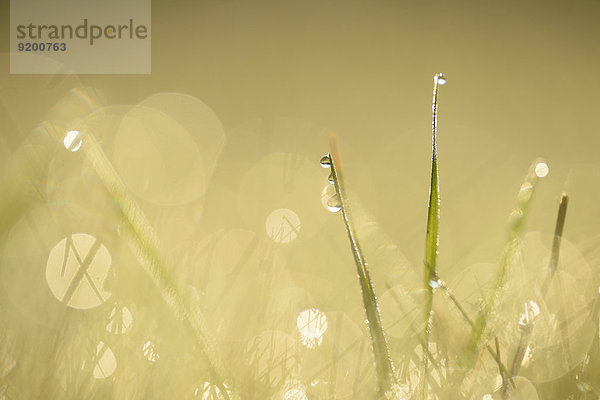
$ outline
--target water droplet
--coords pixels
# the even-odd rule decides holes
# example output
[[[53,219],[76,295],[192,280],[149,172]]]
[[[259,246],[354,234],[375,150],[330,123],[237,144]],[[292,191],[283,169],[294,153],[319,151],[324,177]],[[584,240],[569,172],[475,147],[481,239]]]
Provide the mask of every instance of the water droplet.
[[[328,176],[328,181],[330,184],[334,184],[334,177],[333,173],[330,173],[329,178]]]
[[[586,382],[578,380],[580,379],[578,377],[576,385],[577,389],[581,392],[588,392],[593,390],[592,386]]]
[[[518,200],[521,202],[526,202],[530,199],[533,192],[533,187],[531,183],[530,182],[527,182],[523,183],[520,189],[518,196]]]
[[[335,194],[335,195],[329,198],[327,202],[327,204],[328,210],[335,213],[340,211],[342,207],[342,204],[340,198],[338,194]]]
[[[532,363],[533,359],[533,351],[530,345],[527,346],[527,347],[523,358],[521,364],[523,367],[527,367]]]
[[[64,147],[68,150],[72,152],[75,152],[79,150],[82,144],[82,140],[81,137],[80,132],[75,130],[71,130],[66,133],[63,140]]]
[[[331,164],[331,159],[329,154],[325,154],[320,160],[320,165],[324,168],[330,168]]]
[[[145,358],[149,361],[154,362],[159,361],[160,357],[156,350],[156,346],[153,342],[148,340],[144,344],[142,348],[143,354]]]
[[[429,280],[429,286],[434,289],[440,288],[441,287],[441,283],[439,279],[433,279]]]
[[[446,78],[443,73],[439,73],[435,75],[437,82],[440,85],[445,85],[447,81]]]
[[[547,164],[544,162],[540,162],[536,164],[535,169],[535,173],[538,178],[543,178],[547,176],[549,172],[549,168]]]
[[[283,396],[283,400],[306,400],[308,399],[304,391],[303,391],[299,389],[289,389]]]
[[[494,391],[497,391],[501,389],[502,388],[503,380],[502,376],[501,374],[497,374],[494,383]]]
[[[324,187],[321,192],[321,202],[322,206],[326,209],[328,209],[327,203],[329,199],[330,198],[336,194],[336,191],[335,186],[328,183]]]

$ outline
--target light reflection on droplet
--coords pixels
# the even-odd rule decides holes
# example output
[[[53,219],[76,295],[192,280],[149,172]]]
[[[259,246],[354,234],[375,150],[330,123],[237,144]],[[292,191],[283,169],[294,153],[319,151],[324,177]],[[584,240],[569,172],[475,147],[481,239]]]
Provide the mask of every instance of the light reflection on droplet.
[[[439,73],[435,75],[437,82],[440,85],[445,85],[447,81],[445,76],[443,73]]]
[[[334,178],[334,177],[333,173],[330,173],[328,177],[328,181],[330,184],[334,184],[335,183]]]
[[[543,178],[547,176],[549,172],[549,168],[547,164],[544,162],[540,162],[536,164],[535,169],[535,173],[538,178]]]
[[[527,346],[527,347],[521,363],[521,364],[523,367],[527,367],[532,363],[533,359],[533,351],[530,345]]]
[[[497,391],[501,389],[503,384],[503,378],[501,374],[497,374],[495,379],[494,386],[494,391]]]
[[[482,398],[482,400],[493,400],[493,396],[492,395],[488,393],[489,394],[485,394]]]
[[[64,147],[68,150],[72,152],[76,152],[77,151],[81,148],[82,142],[81,135],[80,137],[80,132],[76,130],[71,130],[66,133],[63,140]]]
[[[323,188],[321,192],[321,203],[324,208],[328,210],[327,201],[328,203],[329,198],[336,194],[335,186],[328,184],[323,187]]]
[[[117,334],[123,334],[127,332],[131,326],[133,319],[131,312],[126,306],[120,308],[114,307],[109,317],[109,321],[105,328],[109,332]]]
[[[110,348],[104,342],[99,342],[97,346],[96,356],[95,357],[96,361],[93,372],[94,379],[104,379],[112,375],[116,369],[117,365],[117,361],[114,354]]]
[[[510,224],[514,224],[522,218],[524,214],[522,209],[514,209],[509,215],[509,222]]]
[[[151,341],[146,341],[142,347],[142,351],[145,358],[149,361],[154,363],[160,359],[160,356],[156,350],[156,345]]]
[[[209,382],[205,382],[201,387],[197,387],[194,392],[195,397],[199,397],[203,400],[225,400],[225,397],[220,388],[216,385]],[[231,393],[226,384],[222,384],[229,395],[232,394]]]
[[[521,202],[525,202],[529,200],[531,198],[533,186],[530,182],[524,182],[520,188],[520,190],[518,196],[518,200]]]
[[[315,308],[311,308],[301,312],[297,318],[297,326],[302,336],[302,344],[309,348],[313,348],[320,345],[323,340],[323,336],[327,330],[328,324],[326,314]]]
[[[540,314],[540,308],[538,304],[532,300],[528,301],[530,302],[525,303],[525,312],[521,314],[519,321],[519,325],[524,326],[528,325],[532,321]]]
[[[79,309],[88,309],[96,307],[104,303],[112,294],[102,288],[110,272],[112,259],[108,249],[94,236],[84,233],[77,233],[63,239],[53,247],[49,254],[46,266],[46,280],[54,296],[63,303],[71,307]]]
[[[282,400],[306,400],[308,399],[304,391],[303,391],[299,389],[290,389],[284,393]]]
[[[331,159],[329,155],[329,154],[325,155],[320,159],[320,165],[324,168],[329,168],[331,165]]]
[[[429,286],[434,289],[436,289],[441,287],[441,281],[438,279],[433,279],[429,281]]]
[[[285,208],[273,210],[266,219],[266,223],[265,223],[267,234],[275,243],[287,243],[292,241],[297,238],[301,228],[301,223],[297,214],[292,210]]]
[[[336,194],[334,195],[328,199],[327,203],[327,207],[329,211],[335,213],[340,211],[342,207],[341,199],[340,199],[339,195]]]
[[[576,380],[576,386],[579,391],[585,393],[585,392],[589,392],[593,390],[593,387],[588,383],[584,381],[580,380],[580,379],[577,375]]]

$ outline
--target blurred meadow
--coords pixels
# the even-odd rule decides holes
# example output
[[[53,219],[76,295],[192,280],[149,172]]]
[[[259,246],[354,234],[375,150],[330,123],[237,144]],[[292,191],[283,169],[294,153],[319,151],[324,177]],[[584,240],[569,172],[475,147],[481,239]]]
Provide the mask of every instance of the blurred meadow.
[[[8,42],[0,43],[0,397],[8,399],[358,399],[595,400],[600,398],[599,318],[600,314],[600,136],[597,131],[600,52],[600,1],[357,1],[172,0],[152,3],[152,73],[148,75],[9,75]],[[340,188],[331,162],[322,169],[318,161],[330,151],[330,132],[335,131],[340,153],[330,155],[343,172],[346,201],[378,301],[377,309],[393,374],[390,387],[382,392],[374,325],[351,249],[340,204],[329,201]],[[437,141],[440,203],[439,242],[435,271],[426,276],[426,249],[432,163],[432,77],[442,71],[448,80],[439,90]],[[551,257],[562,192],[569,194],[557,265]],[[3,2],[0,34],[8,37],[8,2]],[[506,273],[499,283],[497,271],[505,266]],[[485,321],[476,341],[478,321]]]

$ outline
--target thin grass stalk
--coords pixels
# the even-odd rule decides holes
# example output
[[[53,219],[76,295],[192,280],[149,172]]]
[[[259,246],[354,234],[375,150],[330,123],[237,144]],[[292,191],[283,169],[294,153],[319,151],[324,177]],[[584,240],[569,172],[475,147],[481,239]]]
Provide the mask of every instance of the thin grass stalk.
[[[156,286],[164,300],[171,308],[177,317],[186,321],[194,333],[196,340],[213,376],[212,377],[226,399],[230,398],[231,389],[227,389],[224,384],[227,374],[216,347],[216,341],[209,333],[202,314],[196,305],[186,300],[172,275],[166,259],[160,249],[158,238],[150,223],[136,201],[128,192],[127,188],[110,162],[92,133],[88,132],[82,132],[83,144],[82,148],[87,158],[120,212],[124,223],[120,230],[120,234],[128,244],[137,260]],[[234,394],[231,398],[238,398]]]
[[[431,282],[437,282],[437,275],[436,271],[439,240],[440,201],[439,186],[439,175],[438,170],[437,147],[438,87],[446,82],[442,74],[435,74],[434,78],[432,108],[432,156],[431,177],[429,193],[424,268],[424,321],[423,342],[425,347],[423,353],[422,361],[421,398],[426,400],[428,364],[429,359],[426,354],[429,352],[429,338],[431,330],[432,316],[432,306],[434,286]]]
[[[465,367],[472,367],[477,350],[486,327],[488,318],[495,309],[499,295],[504,286],[511,266],[514,262],[516,257],[519,243],[526,215],[538,182],[539,178],[546,175],[539,172],[541,165],[547,168],[541,160],[536,160],[530,167],[528,172],[522,185],[518,197],[518,204],[515,210],[511,213],[510,222],[509,236],[498,265],[494,282],[483,309],[479,312],[473,324],[470,337],[463,353],[461,360]]]
[[[551,282],[557,270],[560,253],[560,249],[566,216],[569,198],[567,193],[562,193],[558,211],[553,240],[551,257],[549,264],[549,271],[541,290],[541,295],[545,296],[549,288]]]
[[[503,396],[504,398],[508,388],[506,377],[507,379],[507,377],[503,369],[503,366],[501,362],[500,346],[498,338],[498,336],[495,336],[494,338],[496,354],[497,354],[497,362],[499,370],[499,373],[501,377],[501,384]]]
[[[456,297],[451,290],[443,280],[439,279],[439,284],[441,289],[445,291],[446,295],[459,311],[465,321],[473,328],[474,322],[469,316],[464,308],[460,303]],[[498,365],[504,375],[507,376],[509,381],[514,388],[516,387],[513,380],[511,375],[508,369],[502,362],[499,356],[499,353],[492,348],[489,344],[485,344],[485,348],[488,352],[494,359]]]
[[[337,145],[337,141],[333,133],[330,138],[331,154],[329,155],[331,176],[339,201],[347,234],[356,266],[366,315],[372,344],[379,393],[381,397],[391,390],[392,385],[395,381],[395,377],[386,337],[382,325],[378,303],[373,284],[368,269],[367,264],[356,235],[347,201],[343,180],[339,149]]]
[[[544,281],[540,290],[540,299],[544,299],[557,270],[560,253],[560,247],[565,223],[569,197],[566,193],[563,193],[560,200],[554,234],[552,247],[547,276]],[[535,321],[531,321],[522,328],[518,346],[513,357],[511,367],[511,373],[513,376],[518,374],[524,356],[531,336],[533,331]]]

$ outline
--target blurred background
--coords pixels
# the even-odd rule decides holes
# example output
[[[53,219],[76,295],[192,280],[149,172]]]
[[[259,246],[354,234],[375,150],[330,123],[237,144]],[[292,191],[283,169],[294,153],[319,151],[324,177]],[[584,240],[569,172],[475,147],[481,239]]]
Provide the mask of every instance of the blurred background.
[[[375,398],[376,379],[359,286],[341,215],[326,209],[331,190],[318,159],[329,151],[329,131],[337,132],[349,199],[377,292],[392,357],[403,389],[396,398],[412,398],[418,380],[420,303],[431,154],[431,92],[434,73],[443,72],[449,82],[439,90],[439,158],[441,201],[439,272],[474,317],[481,306],[507,238],[508,219],[530,164],[541,156],[550,169],[533,196],[520,250],[487,338],[498,336],[507,365],[520,341],[518,322],[524,312],[538,317],[529,348],[532,356],[522,360],[514,399],[597,399],[600,395],[600,355],[598,333],[600,138],[596,131],[600,56],[599,1],[311,1],[188,1],[152,2],[152,73],[148,75],[9,75],[8,41],[0,42],[0,165],[2,176],[0,195],[0,398],[185,398],[222,399],[226,387],[247,399]],[[467,326],[441,293],[437,293],[432,341],[442,366],[431,385],[430,398],[455,398],[457,394],[444,392],[468,334]],[[535,297],[547,271],[558,203],[563,190],[570,196],[557,282],[544,299]],[[486,400],[501,398],[496,363],[487,354],[459,396]],[[8,2],[3,2],[0,34],[8,38]],[[190,328],[190,314],[202,321]],[[200,331],[211,338],[203,348]]]

